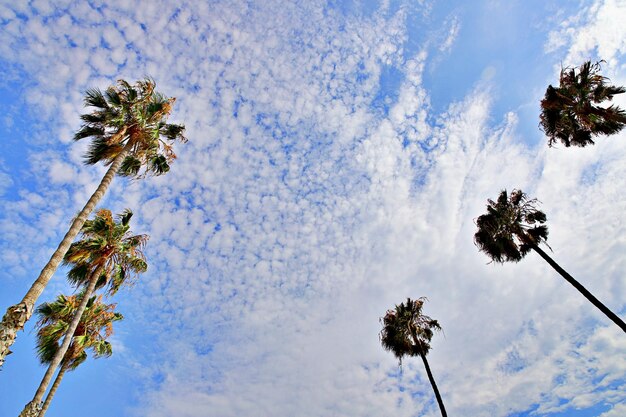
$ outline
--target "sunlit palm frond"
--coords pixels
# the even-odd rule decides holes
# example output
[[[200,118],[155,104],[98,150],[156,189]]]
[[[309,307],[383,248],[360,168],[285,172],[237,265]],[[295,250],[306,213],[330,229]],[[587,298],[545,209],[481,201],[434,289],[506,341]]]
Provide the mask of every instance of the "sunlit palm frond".
[[[86,92],[85,104],[96,109],[92,112],[81,116],[83,124],[75,136],[76,140],[91,138],[92,142],[85,157],[86,164],[94,164],[100,162],[110,164],[129,142],[132,146],[127,157],[118,173],[125,176],[161,175],[169,171],[169,163],[176,157],[169,142],[187,140],[183,135],[185,128],[182,124],[167,124],[166,119],[170,115],[175,100],[155,91],[156,84],[151,78],[145,78],[132,85],[124,80],[119,80],[116,85],[111,86],[103,92],[94,88]],[[140,175],[141,167],[145,168],[144,173]]]
[[[99,273],[96,289],[107,285],[109,294],[115,293],[126,281],[130,282],[139,274],[147,271],[147,263],[143,253],[143,249],[148,239],[148,235],[131,235],[129,223],[133,215],[132,211],[128,209],[114,217],[110,210],[102,209],[97,211],[93,219],[86,221],[81,230],[80,239],[71,245],[64,258],[64,263],[69,266],[68,279],[72,285],[86,285],[95,273]]]
[[[86,350],[92,350],[95,357],[108,356],[112,353],[111,344],[105,340],[112,335],[112,323],[123,318],[121,314],[114,311],[116,304],[103,304],[101,296],[90,298],[86,308],[81,318],[79,326],[75,332],[70,345],[63,360],[64,365],[71,370],[75,368],[86,360],[87,356]],[[45,303],[37,308],[36,313],[39,318],[37,325],[37,353],[40,360],[43,364],[49,363],[54,357],[76,311],[83,293],[73,296],[60,295],[53,302]]]

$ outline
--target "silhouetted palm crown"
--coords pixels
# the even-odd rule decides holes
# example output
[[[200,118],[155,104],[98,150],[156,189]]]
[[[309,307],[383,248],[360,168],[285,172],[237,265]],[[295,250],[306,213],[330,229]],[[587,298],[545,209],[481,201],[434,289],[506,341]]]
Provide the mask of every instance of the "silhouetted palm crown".
[[[626,88],[608,85],[604,83],[609,79],[598,74],[600,63],[591,64],[590,60],[577,68],[567,68],[562,70],[560,76],[560,84],[557,89],[551,85],[547,88],[544,98],[541,102],[540,126],[549,138],[549,147],[560,141],[567,147],[572,145],[583,147],[593,143],[592,136],[616,134],[626,125],[626,112],[617,106],[601,107],[597,105],[605,101],[612,100],[614,95],[626,92]]]
[[[170,143],[176,140],[185,141],[183,125],[166,123],[167,117],[171,111],[175,98],[168,98],[155,91],[155,82],[149,78],[132,85],[123,80],[119,80],[117,85],[109,87],[103,92],[98,89],[91,89],[86,92],[85,105],[96,108],[92,113],[80,115],[83,123],[80,129],[74,136],[75,140],[86,138],[92,138],[85,160],[89,165],[102,161],[108,164],[130,143],[129,154],[125,158],[118,173],[124,176],[137,176],[142,166],[145,168],[144,174],[160,175],[169,171],[169,164],[176,156]]]
[[[474,241],[480,250],[486,253],[493,261],[501,263],[508,261],[518,262],[532,249],[532,245],[537,245],[547,239],[548,230],[545,224],[546,215],[536,208],[537,199],[529,199],[521,190],[514,190],[509,197],[507,191],[503,190],[496,201],[488,200],[487,213],[479,216],[476,222],[478,229],[474,236]]]
[[[395,306],[395,310],[388,310],[386,314],[382,319],[383,328],[380,333],[380,337],[381,343],[384,349],[393,353],[395,357],[402,361],[403,356],[415,356],[426,355],[430,349],[430,342],[433,336],[435,330],[442,330],[437,321],[423,314],[422,310],[425,298],[421,298],[414,300],[407,298],[406,302]]]
[[[72,370],[87,359],[86,349],[91,349],[95,357],[111,356],[112,352],[111,344],[106,340],[113,334],[113,322],[123,319],[122,314],[114,312],[115,304],[104,304],[101,297],[93,296],[89,301],[62,362],[65,368]],[[53,302],[43,304],[37,308],[36,312],[39,317],[37,339],[37,350],[40,361],[44,364],[50,363],[59,348],[62,339],[79,305],[82,294],[68,297],[61,295]]]
[[[93,274],[100,271],[97,288],[108,285],[109,294],[114,294],[124,282],[147,270],[147,264],[142,250],[148,239],[148,235],[131,235],[129,222],[133,212],[127,210],[117,216],[116,222],[112,214],[108,209],[101,209],[96,214],[93,220],[87,220],[82,227],[80,239],[71,245],[64,258],[64,263],[71,266],[67,279],[76,286],[86,285]]]

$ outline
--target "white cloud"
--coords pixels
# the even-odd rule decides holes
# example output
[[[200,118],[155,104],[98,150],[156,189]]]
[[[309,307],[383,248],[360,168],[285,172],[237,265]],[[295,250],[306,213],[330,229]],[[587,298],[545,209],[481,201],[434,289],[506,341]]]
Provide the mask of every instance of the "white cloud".
[[[165,94],[178,96],[174,118],[187,124],[190,143],[177,147],[179,158],[167,176],[128,183],[117,178],[103,204],[116,211],[127,206],[134,209],[133,230],[152,235],[147,250],[151,268],[133,292],[119,301],[133,331],[117,335],[129,368],[140,374],[141,416],[268,415],[341,416],[438,415],[420,361],[406,360],[399,374],[396,360],[378,346],[379,316],[406,297],[429,296],[425,312],[441,321],[445,333],[436,336],[429,359],[451,415],[504,416],[541,403],[540,413],[607,402],[616,405],[625,398],[614,386],[623,384],[625,347],[607,321],[533,254],[518,265],[493,265],[473,246],[474,220],[501,189],[518,187],[541,199],[548,216],[554,257],[616,310],[623,307],[625,232],[619,218],[624,182],[624,134],[584,150],[529,148],[516,138],[517,118],[512,112],[493,125],[489,81],[476,80],[476,89],[438,117],[430,117],[429,95],[422,84],[422,72],[430,63],[426,51],[404,60],[405,11],[351,17],[309,1],[299,4],[260,2],[235,8],[229,2],[177,4],[154,2],[137,9],[111,3],[95,9],[83,1],[31,32],[28,23],[14,19],[7,46],[0,45],[6,59],[21,64],[37,84],[28,90],[29,103],[50,123],[45,131],[66,132],[40,138],[51,150],[32,155],[32,176],[40,181],[35,190],[23,190],[18,201],[7,203],[2,219],[3,241],[2,262],[13,273],[24,276],[27,264],[41,264],[63,230],[62,223],[85,202],[105,169],[80,166],[85,144],[68,145],[60,140],[77,127],[83,89],[93,86],[103,88],[120,76],[130,80],[151,74]],[[385,65],[399,69],[405,78],[387,116],[371,109]],[[49,179],[72,187],[47,189]],[[582,30],[600,43],[605,38]],[[602,388],[591,392],[598,376]],[[103,39],[111,50],[98,49]]]
[[[626,17],[626,4],[619,0],[597,0],[599,1],[588,2],[587,6],[582,8],[578,14],[563,21],[558,30],[552,32],[546,47],[549,52],[564,47],[568,49],[568,55],[564,65],[577,65],[581,62],[591,59],[602,59],[607,61],[610,66],[618,64],[626,50],[626,29],[622,23]]]

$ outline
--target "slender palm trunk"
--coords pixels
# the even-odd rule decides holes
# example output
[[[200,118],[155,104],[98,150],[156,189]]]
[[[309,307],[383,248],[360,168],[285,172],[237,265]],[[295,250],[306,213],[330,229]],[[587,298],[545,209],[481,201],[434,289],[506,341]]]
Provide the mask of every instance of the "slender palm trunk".
[[[68,368],[66,365],[62,365],[49,392],[37,417],[44,417],[46,412],[49,407],[50,403],[56,392],[62,380],[64,375]]]
[[[601,302],[597,298],[562,268],[537,245],[531,243],[531,247],[567,281],[579,291],[582,295],[602,312],[626,333],[626,323]]]
[[[28,291],[20,303],[9,307],[0,324],[0,370],[5,360],[5,357],[12,352],[8,349],[14,342],[18,331],[24,328],[25,322],[29,320],[33,312],[34,305],[55,272],[72,242],[78,234],[88,217],[105,193],[120,167],[126,155],[132,146],[132,141],[128,141],[127,145],[115,158],[97,188],[84,207],[73,220],[68,231],[48,262],[42,270],[39,276]],[[122,136],[126,134],[126,127],[117,134]]]
[[[34,406],[40,404],[47,389],[57,368],[60,364],[68,349],[74,334],[77,328],[81,318],[85,310],[89,300],[95,289],[98,279],[102,272],[102,267],[98,267],[92,274],[82,299],[68,328],[65,333],[62,345],[56,352],[38,388],[32,401],[27,404],[19,417],[30,417],[30,413]]]
[[[415,328],[409,326],[409,329],[415,345],[419,347],[419,354],[422,359],[430,382],[440,409],[442,417],[448,417],[444,406],[443,401],[436,384],[429,365],[424,352],[423,346],[420,340],[417,336]]]
[[[422,353],[420,353],[420,357],[422,358],[427,374],[435,395],[437,401],[442,415],[442,417],[448,417],[444,406],[443,401],[436,384],[425,355]]]

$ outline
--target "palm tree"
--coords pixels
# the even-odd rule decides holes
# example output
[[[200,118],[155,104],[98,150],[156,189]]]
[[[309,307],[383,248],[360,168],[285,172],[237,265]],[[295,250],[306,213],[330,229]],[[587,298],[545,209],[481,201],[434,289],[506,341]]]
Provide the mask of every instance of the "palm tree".
[[[109,294],[115,293],[121,285],[131,280],[137,275],[147,270],[147,265],[142,250],[148,238],[146,235],[131,235],[129,222],[133,214],[129,209],[117,216],[119,221],[115,221],[110,211],[106,209],[100,209],[93,220],[85,221],[81,231],[81,240],[73,243],[65,254],[64,262],[72,267],[68,273],[68,281],[85,287],[84,294],[73,318],[67,329],[63,342],[52,360],[32,401],[27,404],[20,417],[30,416],[40,403],[54,373],[61,362],[70,344],[72,337],[78,326],[81,317],[94,290],[98,287],[107,287]]]
[[[560,75],[560,84],[557,89],[551,85],[547,88],[544,98],[541,102],[540,126],[549,138],[548,145],[552,146],[559,140],[567,147],[572,145],[582,147],[594,143],[592,136],[616,134],[626,125],[626,111],[616,106],[602,107],[597,104],[612,100],[614,95],[626,92],[625,87],[618,87],[606,84],[608,79],[598,74],[600,67],[600,62],[593,64],[588,60],[578,68],[570,68],[562,69]]]
[[[518,263],[531,249],[537,253],[586,298],[626,333],[626,323],[602,303],[584,287],[562,268],[539,247],[539,243],[545,243],[548,233],[545,213],[537,209],[537,199],[529,199],[521,190],[514,190],[509,197],[507,191],[503,190],[496,201],[488,200],[487,213],[479,216],[476,222],[478,229],[474,236],[474,241],[479,250],[487,254],[494,262],[501,263],[509,261]]]
[[[123,176],[143,177],[148,174],[159,175],[169,172],[169,165],[176,156],[172,149],[172,143],[177,140],[184,142],[184,125],[168,124],[166,120],[171,111],[175,98],[168,98],[155,91],[155,82],[149,78],[138,82],[133,86],[122,80],[104,92],[97,89],[91,89],[86,92],[84,101],[86,106],[94,107],[94,111],[81,116],[83,124],[75,136],[76,140],[91,138],[90,146],[84,160],[88,164],[103,163],[110,166],[98,187],[84,207],[73,220],[67,233],[20,303],[9,307],[0,324],[0,368],[8,354],[18,332],[32,315],[34,305],[56,270],[66,252],[88,217],[105,193],[116,173]]]
[[[106,340],[113,334],[113,322],[123,319],[122,314],[114,312],[115,304],[104,304],[101,296],[93,296],[88,301],[84,312],[80,318],[79,324],[74,333],[67,351],[62,359],[60,369],[37,417],[44,417],[44,416],[66,372],[74,370],[87,359],[87,349],[91,350],[95,358],[111,356],[112,352],[111,344]],[[80,294],[76,296],[67,296],[61,295],[53,302],[43,304],[35,310],[39,318],[37,325],[39,329],[37,335],[37,346],[38,356],[42,364],[50,364],[59,348],[60,340],[66,332],[71,321],[84,294]]]
[[[422,313],[423,304],[427,300],[423,297],[416,300],[407,299],[406,303],[397,304],[394,310],[388,310],[385,316],[381,319],[383,327],[380,333],[381,344],[385,350],[391,351],[400,362],[404,356],[420,356],[423,362],[441,412],[443,417],[447,416],[443,402],[428,363],[426,356],[430,350],[430,342],[435,331],[442,330],[438,322]]]

